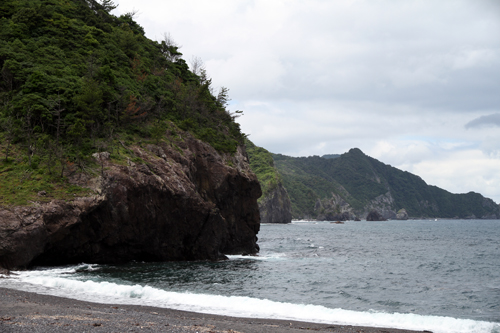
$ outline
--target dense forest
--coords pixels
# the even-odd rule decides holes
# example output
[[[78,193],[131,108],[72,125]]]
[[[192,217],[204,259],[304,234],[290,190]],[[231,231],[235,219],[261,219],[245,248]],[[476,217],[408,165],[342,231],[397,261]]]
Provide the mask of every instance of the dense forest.
[[[353,149],[342,155],[328,155],[324,157],[315,156],[295,158],[278,154],[273,154],[274,161],[292,202],[292,213],[294,218],[315,218],[318,214],[316,203],[321,200],[328,199],[335,195],[345,200],[360,218],[364,218],[369,210],[382,204],[395,212],[403,208],[407,211],[410,217],[470,218],[475,217],[500,218],[500,206],[478,193],[454,194],[435,186],[429,185],[419,177],[408,172],[400,170],[368,156],[358,149]]]
[[[26,204],[39,190],[49,188],[62,195],[83,190],[65,183],[64,177],[73,172],[89,172],[96,165],[91,156],[94,152],[107,151],[116,159],[127,152],[127,145],[144,141],[155,142],[172,137],[179,137],[186,131],[224,153],[234,153],[239,144],[243,144],[244,136],[234,119],[237,114],[230,113],[226,108],[228,100],[228,88],[222,88],[216,93],[200,60],[194,60],[190,70],[171,35],[166,33],[160,42],[146,38],[143,28],[134,21],[134,12],[117,17],[109,13],[117,6],[110,0],[3,0],[0,4],[0,153],[0,204]]]

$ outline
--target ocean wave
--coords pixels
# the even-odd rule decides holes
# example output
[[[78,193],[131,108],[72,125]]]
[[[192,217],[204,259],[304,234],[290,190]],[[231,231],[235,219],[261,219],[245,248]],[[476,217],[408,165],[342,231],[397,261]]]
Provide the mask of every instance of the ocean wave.
[[[241,255],[225,255],[231,260],[242,260],[240,259],[255,260],[261,261],[270,260],[279,260],[286,259],[283,257],[287,256],[283,253],[274,253],[276,254],[262,255],[255,256]]]
[[[415,330],[428,330],[438,333],[500,333],[500,324],[488,322],[437,316],[427,316],[415,314],[387,313],[372,311],[361,312],[337,308],[333,309],[322,306],[307,304],[293,304],[249,297],[200,294],[185,292],[174,292],[155,288],[145,285],[127,285],[104,281],[79,280],[71,274],[83,269],[94,269],[99,268],[92,265],[80,265],[76,266],[54,269],[18,272],[17,276],[12,279],[23,284],[30,284],[29,291],[36,291],[42,293],[88,301],[110,304],[133,304],[169,308],[188,311],[241,317],[281,319],[333,324],[397,328]]]

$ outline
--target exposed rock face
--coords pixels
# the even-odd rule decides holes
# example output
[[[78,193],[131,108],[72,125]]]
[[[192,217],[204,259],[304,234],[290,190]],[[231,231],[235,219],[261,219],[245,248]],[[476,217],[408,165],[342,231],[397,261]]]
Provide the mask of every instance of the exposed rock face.
[[[378,196],[369,203],[364,209],[362,216],[369,214],[372,211],[376,211],[381,214],[384,220],[391,219],[396,219],[396,213],[393,208],[394,204],[394,200],[390,191],[386,193]]]
[[[118,165],[102,158],[104,177],[90,179],[81,177],[72,181],[92,187],[99,194],[93,197],[77,198],[71,202],[57,201],[30,207],[0,208],[0,266],[11,269],[33,265],[53,265],[82,262],[97,263],[118,263],[133,260],[153,261],[209,259],[213,260],[224,258],[223,254],[255,254],[258,250],[257,235],[260,226],[257,199],[261,194],[259,183],[249,168],[245,151],[241,147],[234,156],[221,156],[211,146],[188,136],[176,149],[166,145],[143,148],[134,147],[133,152],[145,163],[134,163],[129,160],[127,165]]]
[[[386,221],[386,220],[381,213],[377,212],[379,211],[373,210],[369,212],[366,218],[366,221]]]
[[[259,209],[260,213],[261,223],[291,223],[292,218],[291,209],[291,204],[290,199],[286,190],[280,182],[275,189],[270,192],[266,197],[261,199],[259,203]]]
[[[353,211],[352,207],[341,197],[336,194],[332,194],[331,198],[322,200],[318,200],[315,205],[315,212],[317,212],[317,216],[316,219],[322,221],[339,221],[356,220],[360,220]]]
[[[397,220],[408,220],[409,217],[407,212],[405,208],[401,209],[397,212],[396,217]]]

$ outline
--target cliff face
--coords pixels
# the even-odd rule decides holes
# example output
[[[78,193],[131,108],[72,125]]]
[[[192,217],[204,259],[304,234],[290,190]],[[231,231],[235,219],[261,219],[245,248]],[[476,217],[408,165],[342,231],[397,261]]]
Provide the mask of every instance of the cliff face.
[[[292,219],[291,208],[291,203],[288,194],[286,190],[280,182],[271,192],[259,201],[259,208],[261,220],[261,223],[290,223]]]
[[[360,220],[353,211],[352,207],[343,199],[339,195],[333,194],[331,198],[320,200],[318,199],[316,203],[314,209],[316,214],[316,219],[322,221],[339,221],[356,220]]]
[[[91,187],[96,193],[94,197],[76,198],[71,202],[58,201],[26,207],[0,208],[0,266],[11,269],[33,265],[53,265],[82,262],[95,263],[117,263],[133,260],[154,261],[207,259],[214,260],[222,258],[224,254],[255,254],[258,250],[256,235],[260,226],[257,199],[261,194],[260,186],[255,175],[250,171],[245,151],[240,147],[234,156],[221,155],[209,145],[188,136],[174,148],[166,144],[131,148],[140,163],[134,163],[129,158],[123,166],[103,159],[103,174],[98,177],[80,176],[71,178],[71,182]]]
[[[367,221],[370,214],[373,216],[372,212],[375,211],[382,216],[378,220],[396,219],[397,214],[394,209],[395,203],[391,191],[389,191],[386,193],[378,196],[372,200],[363,208],[363,212],[359,212],[361,216],[366,216]],[[374,221],[379,221],[377,220],[371,220]]]

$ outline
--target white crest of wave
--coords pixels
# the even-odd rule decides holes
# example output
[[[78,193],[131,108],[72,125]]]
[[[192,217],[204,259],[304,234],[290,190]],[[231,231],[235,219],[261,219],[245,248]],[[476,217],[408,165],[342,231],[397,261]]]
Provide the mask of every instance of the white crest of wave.
[[[238,255],[225,255],[231,260],[242,260],[240,259],[247,260],[255,260],[259,261],[274,260],[280,260],[284,259],[285,255],[284,253],[275,253],[275,254],[263,256],[258,256]]]
[[[172,292],[147,286],[135,285],[125,285],[107,282],[81,281],[60,277],[60,274],[74,272],[74,268],[56,270],[21,272],[18,278],[22,282],[50,288],[49,293],[61,296],[102,303],[134,304],[169,308],[188,311],[242,317],[279,319],[334,324],[397,328],[415,330],[429,330],[435,333],[500,333],[500,324],[495,323],[436,316],[427,316],[412,314],[369,312],[362,312],[340,309],[332,309],[316,305],[283,303],[264,299],[236,296],[228,296]]]

